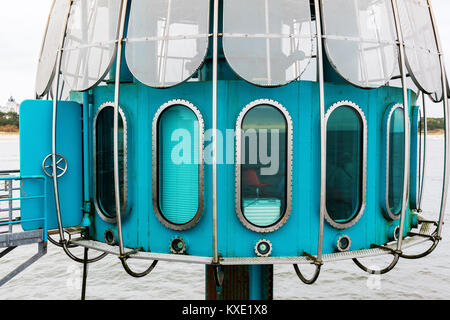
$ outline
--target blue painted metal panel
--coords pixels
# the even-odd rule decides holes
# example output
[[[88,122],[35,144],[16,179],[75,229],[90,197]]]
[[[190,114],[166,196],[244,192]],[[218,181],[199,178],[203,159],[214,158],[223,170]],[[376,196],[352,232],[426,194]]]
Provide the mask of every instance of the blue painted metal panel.
[[[82,195],[83,189],[81,117],[81,106],[74,102],[62,101],[58,103],[57,152],[67,158],[68,166],[66,174],[59,179],[60,202],[62,215],[63,227],[79,226],[82,216]],[[52,153],[52,101],[36,100],[25,100],[20,107],[20,170],[22,176],[30,176],[43,175],[42,164],[45,157]],[[47,179],[48,229],[54,229],[58,227],[56,214],[52,179]],[[34,200],[28,200],[21,203],[21,216],[23,220],[43,217],[42,205]],[[24,179],[22,189],[23,194],[29,195],[42,193],[42,183]],[[30,222],[21,224],[24,230],[31,230],[44,227],[42,222]]]
[[[263,234],[250,231],[240,223],[235,211],[235,175],[234,152],[219,154],[218,163],[218,242],[220,255],[224,257],[255,257],[254,246],[258,240],[264,238],[270,240],[273,245],[272,256],[299,256],[305,251],[311,254],[317,254],[319,222],[320,186],[320,122],[318,84],[313,82],[295,82],[282,87],[269,89],[257,87],[240,80],[221,80],[218,85],[218,129],[225,140],[227,130],[234,130],[239,113],[250,102],[260,99],[272,99],[282,104],[288,111],[293,121],[293,165],[292,212],[285,225],[276,231]],[[153,89],[137,83],[121,85],[120,107],[127,113],[129,139],[128,162],[129,166],[128,181],[133,192],[129,193],[130,213],[123,220],[124,246],[155,252],[169,253],[170,240],[179,235],[186,241],[188,255],[212,256],[212,232],[211,165],[205,165],[204,189],[205,205],[203,216],[194,228],[184,231],[173,231],[162,225],[156,217],[152,205],[152,139],[151,124],[157,109],[169,100],[184,99],[194,104],[201,112],[205,122],[205,133],[211,128],[212,111],[211,102],[211,82],[187,82],[178,86],[164,90]],[[366,208],[362,217],[355,225],[345,230],[336,230],[325,221],[324,236],[324,253],[334,252],[334,243],[338,235],[347,234],[352,240],[351,250],[369,248],[371,244],[383,244],[389,241],[391,227],[399,223],[385,219],[380,203],[382,178],[381,167],[383,142],[381,129],[384,112],[389,105],[403,102],[402,89],[387,87],[370,90],[359,89],[347,84],[326,83],[326,108],[341,100],[349,100],[359,105],[367,120],[367,187]],[[103,103],[113,99],[113,85],[94,88],[94,110]],[[116,225],[107,223],[95,214],[95,239],[103,241],[104,232],[110,228],[116,230]],[[211,150],[211,137],[206,134],[205,139],[205,160]],[[411,222],[410,211],[407,210],[405,233],[409,231]]]

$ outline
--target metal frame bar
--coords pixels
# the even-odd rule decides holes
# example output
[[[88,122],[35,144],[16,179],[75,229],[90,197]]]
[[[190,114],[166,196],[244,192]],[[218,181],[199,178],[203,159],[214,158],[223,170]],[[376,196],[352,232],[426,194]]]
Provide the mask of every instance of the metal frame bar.
[[[1,177],[0,175],[0,181],[5,181],[9,182],[10,187],[9,192],[9,198],[1,199],[0,198],[0,202],[8,201],[9,205],[7,209],[2,211],[9,211],[8,221],[4,222],[0,222],[0,226],[8,226],[8,234],[13,234],[12,225],[16,224],[20,224],[28,222],[43,221],[43,234],[42,241],[46,242],[47,240],[47,199],[47,181],[45,176],[13,176]],[[44,213],[42,218],[25,219],[13,219],[12,211],[16,211],[21,209],[20,208],[14,209],[12,201],[18,201],[29,200],[31,199],[42,199],[43,203],[43,211]],[[23,192],[21,188],[12,188],[14,180],[35,180],[37,179],[43,181],[43,194],[36,196],[25,196],[13,197],[13,190],[20,190]]]
[[[424,124],[423,125],[423,149],[421,155],[423,154],[421,173],[420,180],[420,188],[417,201],[417,209],[420,213],[422,210],[422,202],[423,194],[425,183],[425,178],[427,157],[427,123],[426,102],[425,103],[426,98],[425,95],[422,91],[422,100],[423,120]],[[422,121],[422,119],[419,120]],[[422,143],[421,146],[422,148]]]
[[[319,0],[314,0],[316,24],[317,56],[317,76],[319,88],[319,99],[320,121],[320,190],[321,194],[320,199],[319,224],[317,261],[322,262],[324,229],[324,225],[326,206],[326,131],[325,108],[324,72],[324,62],[322,38],[322,23],[321,19],[323,15],[319,2]]]
[[[62,221],[58,186],[58,175],[56,174],[57,170],[56,155],[57,155],[56,148],[56,138],[57,120],[58,98],[59,83],[61,76],[61,69],[63,49],[64,45],[64,40],[58,50],[57,60],[56,67],[56,81],[54,81],[54,88],[55,92],[52,103],[53,104],[52,121],[52,162],[53,176],[54,196],[56,212],[57,216],[58,228],[58,232],[60,236],[60,242],[61,246],[66,254],[73,260],[80,263],[84,263],[86,261],[77,257],[70,252],[67,239],[65,239]],[[101,255],[95,258],[88,260],[87,263],[98,261],[108,254],[102,253]],[[69,19],[67,19],[64,29],[64,36],[67,32],[67,25]],[[70,9],[72,8],[73,0],[70,3]],[[44,235],[47,237],[47,234]]]
[[[218,93],[218,40],[219,18],[219,0],[214,0],[213,17],[213,59],[212,82],[212,222],[213,232],[212,241],[213,257],[212,261],[215,265],[219,263],[218,248],[217,211],[217,115]]]
[[[434,15],[430,0],[427,0],[430,16],[434,32],[436,44],[439,53],[439,57],[441,70],[441,76],[443,92],[443,104],[445,123],[445,144],[444,167],[444,176],[442,193],[440,213],[439,218],[437,230],[437,237],[441,237],[443,222],[444,224],[444,218],[447,198],[449,177],[450,159],[450,126],[448,98],[447,75],[446,75],[444,58],[443,56],[441,43],[437,29]]]
[[[270,39],[266,37],[265,41],[266,43],[266,69],[267,75],[268,83],[269,87],[272,83],[271,60]],[[268,34],[270,33],[269,24],[269,7],[268,0],[264,0],[265,28],[266,33]]]
[[[11,272],[4,277],[0,279],[0,287],[2,286],[16,276],[23,271],[40,258],[47,253],[47,248],[46,243],[42,242],[41,242],[39,243],[38,244],[38,252],[33,256],[16,268]]]
[[[401,27],[397,3],[397,0],[391,0],[392,4],[397,36],[399,43],[399,65],[401,76],[403,94],[404,116],[404,126],[405,132],[404,136],[405,152],[405,159],[403,188],[402,201],[402,208],[400,216],[399,235],[397,242],[397,251],[401,250],[403,239],[405,217],[407,206],[409,199],[408,195],[409,193],[409,183],[410,161],[410,132],[409,109],[409,101],[407,84],[406,73],[406,59],[404,43]]]
[[[306,255],[302,256],[280,257],[250,257],[228,258],[220,258],[220,265],[227,265],[274,264],[311,264],[311,256]],[[161,253],[145,252],[138,252],[129,248],[124,248],[130,258],[145,260],[158,260],[185,263],[206,264],[204,265],[214,264],[212,257],[200,256],[178,255]],[[396,245],[395,241],[388,244],[386,248],[375,247],[368,249],[364,249],[352,251],[329,253],[323,255],[321,262],[333,262],[347,260],[355,258],[359,258],[372,257],[392,254],[391,250],[395,250]],[[73,243],[79,246],[106,252],[109,254],[119,255],[119,251],[117,246],[111,246],[99,241],[87,240],[73,240]],[[429,239],[422,236],[411,236],[405,239],[404,248],[409,248],[429,241]]]
[[[119,102],[120,90],[120,81],[122,53],[123,46],[124,30],[128,0],[122,0],[121,15],[118,35],[119,41],[117,46],[116,59],[115,89],[114,94],[114,146],[113,150],[114,154],[114,188],[116,216],[118,236],[120,256],[124,256],[124,251],[122,229],[120,197],[120,179],[119,174],[118,133]]]

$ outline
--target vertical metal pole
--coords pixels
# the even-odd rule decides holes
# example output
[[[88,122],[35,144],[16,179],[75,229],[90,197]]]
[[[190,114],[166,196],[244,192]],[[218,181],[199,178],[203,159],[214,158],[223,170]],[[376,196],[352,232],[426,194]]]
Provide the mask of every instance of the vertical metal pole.
[[[326,133],[325,110],[324,76],[323,58],[322,37],[321,15],[321,11],[319,3],[319,0],[314,0],[316,24],[317,54],[317,74],[319,86],[320,122],[320,140],[321,145],[320,170],[321,174],[320,185],[320,204],[319,227],[318,249],[317,258],[318,262],[322,262],[323,241],[324,221],[326,206]]]
[[[119,106],[120,82],[121,62],[123,42],[125,20],[126,16],[126,12],[128,0],[123,0],[122,3],[118,42],[117,46],[116,61],[115,89],[114,102],[114,172],[114,180],[115,198],[116,214],[118,234],[119,246],[120,257],[124,256],[124,251],[122,231],[121,214],[120,187],[119,183],[120,179],[119,176],[118,143],[118,128]]]
[[[47,185],[47,179],[44,175],[43,180],[44,198],[43,198],[44,218],[43,241],[46,243],[48,239],[48,204]]]
[[[85,300],[86,294],[87,277],[88,269],[88,249],[86,246],[84,249],[84,253],[83,272],[82,283],[81,300]]]
[[[13,180],[9,180],[8,182],[9,186],[9,196],[8,207],[9,205],[8,214],[9,212],[8,216],[10,224],[8,226],[8,233],[11,234],[12,232],[12,224],[11,224],[13,216],[13,201],[11,200],[13,197]],[[6,186],[6,183],[5,184]]]
[[[64,27],[64,31],[60,46],[58,49],[57,59],[55,68],[54,92],[53,101],[52,128],[52,157],[53,183],[54,189],[55,205],[57,216],[58,225],[59,233],[61,241],[64,241],[64,234],[61,216],[60,204],[59,200],[58,181],[57,175],[56,152],[56,140],[57,118],[57,104],[60,75],[61,69],[61,65],[62,55],[64,44],[64,37],[66,33],[67,25],[69,17],[72,4],[72,0],[68,4],[67,13],[67,17],[66,22]],[[63,246],[64,250],[68,251],[65,246]]]
[[[218,96],[217,98],[218,84],[218,44],[219,4],[219,0],[214,0],[213,45],[213,63],[212,86],[212,202],[213,246],[213,263],[216,264],[219,262],[218,254],[217,223],[217,104]]]
[[[57,101],[59,85],[61,64],[63,45],[59,50],[57,61],[56,78],[54,89],[53,105],[52,126],[52,175],[54,190],[55,206],[57,215],[59,234],[61,241],[64,241],[64,235],[60,206],[58,186],[57,168],[56,157],[56,142],[57,120],[57,113],[58,101]]]
[[[442,88],[443,96],[443,104],[445,124],[445,139],[444,166],[444,175],[443,186],[439,219],[437,231],[437,237],[441,237],[442,227],[444,222],[444,218],[447,198],[448,188],[450,160],[449,148],[450,138],[450,130],[449,115],[448,102],[447,79],[445,68],[445,64],[442,49],[441,43],[437,29],[435,19],[430,0],[427,0],[431,21],[433,28],[436,44],[439,56],[441,71]]]
[[[421,177],[418,178],[421,179],[420,184],[420,188],[418,200],[418,212],[422,211],[422,201],[424,188],[426,168],[427,152],[427,123],[426,102],[426,98],[424,93],[422,91],[422,98],[423,120],[423,157],[421,167],[422,173]]]
[[[90,159],[89,146],[90,142],[89,135],[90,130],[89,125],[89,106],[90,104],[89,99],[89,95],[88,91],[83,92],[83,162],[84,166],[83,171],[84,189],[83,220],[83,224],[87,224],[89,222],[88,217],[88,213],[90,209]]]
[[[168,11],[165,24],[163,37],[164,37],[163,43],[160,54],[161,58],[160,69],[159,71],[160,81],[164,87],[165,86],[166,76],[166,62],[168,54],[168,38],[171,20],[172,2],[172,0],[168,0]]]
[[[269,7],[268,0],[265,0],[265,21],[266,41],[266,65],[267,73],[268,85],[272,84],[271,65],[271,59],[270,54],[271,56],[270,44],[270,40],[269,36],[270,32],[269,19]]]
[[[404,138],[405,151],[404,168],[403,190],[402,199],[402,206],[400,218],[399,233],[397,244],[397,250],[400,251],[402,246],[405,216],[407,206],[408,202],[409,186],[410,155],[410,138],[409,105],[408,89],[407,86],[405,64],[405,54],[403,37],[398,11],[397,0],[392,0],[392,4],[397,36],[399,43],[399,64],[401,75],[403,91],[404,117],[404,131],[405,129]]]

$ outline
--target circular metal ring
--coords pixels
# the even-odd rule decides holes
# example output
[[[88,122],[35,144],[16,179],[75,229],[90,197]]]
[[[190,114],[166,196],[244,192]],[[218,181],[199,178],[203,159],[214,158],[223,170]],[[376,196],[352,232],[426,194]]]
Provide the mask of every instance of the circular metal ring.
[[[260,239],[256,244],[254,248],[254,250],[257,256],[262,257],[267,257],[271,254],[272,250],[272,245],[270,241],[266,239]]]
[[[107,229],[104,234],[104,238],[106,243],[109,245],[115,245],[117,244],[117,240],[114,231],[111,229]]]
[[[57,172],[58,172],[56,176],[58,178],[62,177],[67,171],[68,167],[68,165],[67,161],[65,157],[59,154],[55,154],[56,156],[56,162]],[[53,177],[53,154],[48,154],[45,158],[42,163],[42,168],[46,176],[51,177]],[[61,162],[63,162],[63,166],[59,166]],[[49,164],[49,160],[50,158],[50,162]]]
[[[336,249],[340,252],[344,252],[349,250],[351,246],[351,240],[349,236],[347,235],[340,235],[337,239],[335,245]]]
[[[186,244],[184,240],[180,237],[176,237],[171,241],[170,246],[170,251],[175,254],[182,254],[186,252]]]

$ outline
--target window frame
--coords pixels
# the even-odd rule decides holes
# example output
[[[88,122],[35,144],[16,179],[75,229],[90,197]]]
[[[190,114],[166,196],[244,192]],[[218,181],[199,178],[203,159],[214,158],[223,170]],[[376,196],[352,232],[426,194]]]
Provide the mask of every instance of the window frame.
[[[103,221],[110,223],[116,223],[117,220],[117,216],[112,217],[102,209],[102,207],[99,203],[98,199],[98,195],[97,170],[98,172],[97,163],[97,125],[98,117],[102,111],[109,107],[114,108],[114,102],[105,102],[99,106],[94,117],[93,124],[93,167],[94,201],[94,205],[97,212]],[[123,190],[124,194],[124,200],[122,204],[121,204],[124,209],[121,208],[121,216],[125,215],[129,210],[128,193],[128,183],[127,179],[128,171],[128,128],[127,119],[123,109],[119,106],[118,110],[123,124],[123,134],[124,162],[124,166],[123,170],[124,178]]]
[[[199,222],[204,210],[204,197],[203,193],[204,187],[204,170],[203,166],[204,162],[203,158],[204,150],[204,121],[202,116],[200,110],[188,101],[180,99],[173,99],[160,106],[155,114],[152,123],[152,197],[153,209],[158,220],[165,226],[170,229],[177,231],[182,231],[187,230],[195,226]],[[159,150],[158,145],[159,141],[158,128],[159,120],[162,114],[168,109],[176,106],[182,106],[191,110],[197,118],[198,122],[199,147],[198,162],[199,179],[198,184],[198,208],[194,217],[186,223],[182,224],[176,224],[170,221],[165,217],[160,208],[159,193],[159,160]]]
[[[361,195],[360,206],[357,213],[349,220],[344,223],[339,223],[332,219],[328,212],[326,205],[324,207],[325,218],[330,225],[335,228],[340,230],[349,228],[356,224],[361,218],[365,210],[367,193],[367,121],[364,112],[357,104],[347,100],[343,100],[334,104],[330,107],[325,115],[325,134],[328,134],[328,120],[335,110],[342,107],[348,107],[354,110],[360,119],[362,127],[362,159],[360,164],[361,166]],[[324,201],[326,202],[327,196],[325,187]],[[325,151],[328,143],[328,141],[326,141]],[[327,176],[325,168],[325,180]],[[325,155],[325,163],[327,159]]]
[[[383,133],[384,137],[383,141],[384,151],[384,167],[385,171],[384,186],[384,196],[383,207],[385,215],[389,219],[393,221],[399,220],[401,216],[401,210],[396,214],[391,211],[389,207],[389,173],[390,167],[389,163],[390,159],[390,154],[389,150],[390,146],[390,141],[389,136],[391,124],[392,115],[396,109],[401,109],[403,112],[403,117],[405,117],[405,111],[402,103],[397,103],[396,104],[390,105],[386,111],[383,121],[384,128]],[[403,189],[408,186],[403,185]],[[402,129],[404,130],[403,134],[405,134],[405,128]],[[406,149],[406,146],[403,147]],[[403,121],[404,124],[404,118]],[[403,159],[404,162],[404,156]]]
[[[267,233],[275,231],[284,225],[290,216],[292,209],[292,172],[293,150],[293,126],[292,119],[287,109],[277,102],[270,99],[259,99],[248,104],[240,113],[236,122],[236,144],[235,183],[236,197],[235,207],[236,213],[241,223],[249,230],[260,233]],[[287,135],[286,148],[286,206],[285,211],[277,222],[269,226],[261,227],[251,223],[244,215],[241,208],[241,171],[242,129],[242,125],[245,115],[252,109],[261,105],[265,105],[273,107],[280,111],[286,122],[286,131]]]

